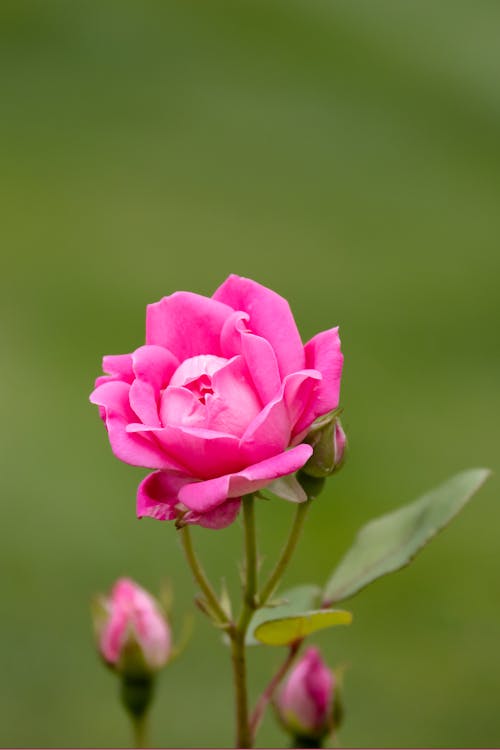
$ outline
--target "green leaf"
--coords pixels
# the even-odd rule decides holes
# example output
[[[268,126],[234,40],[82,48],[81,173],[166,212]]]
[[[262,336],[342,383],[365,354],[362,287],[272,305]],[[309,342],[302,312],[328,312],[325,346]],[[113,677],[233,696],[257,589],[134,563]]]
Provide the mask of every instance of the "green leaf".
[[[270,621],[277,620],[302,613],[302,612],[315,609],[319,607],[321,603],[321,590],[318,586],[311,584],[305,584],[286,591],[280,596],[280,600],[274,605],[271,604],[256,611],[253,616],[248,628],[246,642],[247,645],[260,645],[261,641],[256,639],[254,636],[255,631],[262,623]]]
[[[330,603],[341,601],[353,595],[376,579],[391,572],[396,571],[408,564],[422,547],[452,520],[488,478],[491,472],[486,469],[471,469],[455,476],[411,504],[372,521],[361,529],[353,545],[344,557],[326,585],[324,593],[324,601]]]
[[[257,640],[266,645],[277,646],[289,645],[319,630],[339,625],[350,624],[352,620],[352,614],[344,610],[337,610],[323,609],[304,612],[298,615],[275,619],[264,622],[255,629],[254,636]]]

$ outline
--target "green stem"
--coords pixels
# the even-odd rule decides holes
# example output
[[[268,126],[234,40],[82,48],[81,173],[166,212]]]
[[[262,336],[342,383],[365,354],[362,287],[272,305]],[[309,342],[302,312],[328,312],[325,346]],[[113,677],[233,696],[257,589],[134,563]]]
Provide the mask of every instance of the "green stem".
[[[248,703],[248,699],[246,679],[246,664],[245,641],[245,635],[236,630],[231,638],[231,650],[235,692],[236,720],[236,737],[235,748],[251,748],[253,743],[249,724]]]
[[[243,605],[238,624],[238,631],[245,633],[252,615],[257,606],[256,599],[258,579],[258,568],[254,500],[253,495],[248,495],[243,498],[243,513],[245,540],[245,585]]]
[[[148,715],[145,711],[141,716],[132,716],[133,734],[135,748],[149,748],[149,738]]]
[[[203,569],[194,552],[189,526],[186,525],[180,529],[181,541],[185,555],[193,576],[203,592],[211,610],[217,618],[221,624],[229,624],[229,620],[220,603],[217,596],[210,583]]]
[[[290,647],[288,654],[285,660],[279,668],[268,684],[258,700],[250,720],[250,724],[252,735],[254,738],[259,727],[267,707],[272,700],[277,689],[289,670],[302,644],[302,640],[294,642]]]
[[[246,634],[251,617],[257,606],[256,601],[258,570],[254,499],[252,495],[248,495],[243,498],[243,511],[245,546],[245,580],[243,601],[240,616],[237,624],[230,633],[236,707],[236,748],[252,748],[253,739],[249,721],[248,699],[246,675]]]
[[[289,536],[278,560],[269,578],[261,591],[259,599],[259,605],[263,606],[276,589],[294,552],[300,537],[305,519],[312,501],[313,500],[309,499],[304,502],[297,505],[295,516]]]

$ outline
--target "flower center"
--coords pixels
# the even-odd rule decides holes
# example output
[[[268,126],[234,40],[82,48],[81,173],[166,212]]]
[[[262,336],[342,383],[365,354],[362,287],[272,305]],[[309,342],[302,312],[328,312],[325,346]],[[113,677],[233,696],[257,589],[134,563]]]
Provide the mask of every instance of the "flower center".
[[[240,355],[229,359],[211,355],[198,355],[184,361],[173,374],[169,385],[162,394],[160,417],[163,425],[177,425],[189,428],[202,428],[241,437],[249,423],[253,420],[262,408],[249,380],[246,364]]]

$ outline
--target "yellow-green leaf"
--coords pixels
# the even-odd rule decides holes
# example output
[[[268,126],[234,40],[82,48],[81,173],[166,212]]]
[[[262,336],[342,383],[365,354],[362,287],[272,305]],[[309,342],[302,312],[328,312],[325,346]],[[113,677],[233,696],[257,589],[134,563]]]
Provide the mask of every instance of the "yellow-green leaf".
[[[277,601],[273,604],[270,603],[264,607],[259,609],[254,613],[247,632],[246,645],[261,645],[261,641],[257,640],[254,635],[256,630],[262,623],[286,618],[291,616],[300,615],[304,612],[315,610],[321,606],[321,590],[317,585],[311,584],[305,584],[295,587],[277,595]]]
[[[317,631],[339,625],[349,625],[353,619],[350,612],[343,610],[324,610],[308,611],[298,615],[285,617],[264,622],[259,625],[254,632],[254,637],[264,645],[279,646],[288,645]]]

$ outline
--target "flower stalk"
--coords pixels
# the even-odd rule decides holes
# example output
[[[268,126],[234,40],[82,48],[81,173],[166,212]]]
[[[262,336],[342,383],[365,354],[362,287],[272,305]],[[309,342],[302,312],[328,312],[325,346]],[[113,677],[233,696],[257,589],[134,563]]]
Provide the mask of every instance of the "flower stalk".
[[[180,536],[182,545],[186,559],[195,580],[198,584],[204,595],[211,611],[217,619],[218,623],[223,626],[228,626],[230,623],[228,617],[220,603],[218,598],[203,569],[194,551],[189,526],[185,525],[180,530]]]
[[[241,611],[238,622],[231,634],[232,659],[236,707],[236,747],[243,748],[251,748],[253,744],[253,736],[250,728],[246,671],[246,647],[245,643],[247,630],[253,613],[257,607],[258,563],[255,518],[254,495],[248,495],[243,498],[243,514],[245,545],[245,565],[244,570],[245,576],[244,593]]]
[[[274,568],[262,590],[259,597],[259,606],[263,606],[273,594],[280,582],[296,548],[301,535],[304,523],[312,500],[309,499],[304,502],[297,505],[295,515],[288,538],[283,548],[280,556]]]
[[[293,522],[287,539],[275,566],[259,595],[258,588],[258,558],[254,494],[243,496],[242,502],[244,534],[244,579],[241,611],[236,621],[232,621],[224,610],[203,568],[194,551],[189,526],[182,526],[180,530],[182,544],[186,559],[193,575],[203,594],[209,611],[217,625],[226,629],[230,641],[235,699],[236,723],[236,733],[235,746],[239,748],[252,748],[255,735],[267,706],[272,699],[276,689],[290,667],[301,645],[300,641],[292,645],[287,658],[261,695],[251,716],[249,711],[248,700],[246,652],[246,636],[251,619],[255,611],[265,605],[276,589],[283,576],[297,546],[312,498],[297,505]]]

